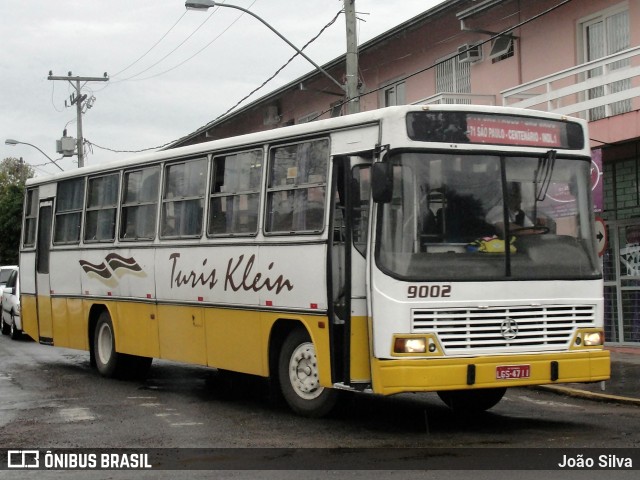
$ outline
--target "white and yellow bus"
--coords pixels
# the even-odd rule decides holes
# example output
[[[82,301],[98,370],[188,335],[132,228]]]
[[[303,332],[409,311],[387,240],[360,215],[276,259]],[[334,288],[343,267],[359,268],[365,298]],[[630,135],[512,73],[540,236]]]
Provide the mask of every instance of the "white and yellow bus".
[[[534,111],[464,105],[394,107],[147,154],[132,159],[29,180],[26,191],[20,261],[24,331],[39,343],[89,351],[92,362],[103,376],[145,375],[154,357],[271,378],[294,412],[316,417],[328,413],[344,390],[383,394],[435,391],[453,409],[482,411],[498,403],[507,387],[606,380],[610,373],[609,353],[603,348],[603,282],[595,247],[590,175],[591,164],[586,125],[582,120]]]

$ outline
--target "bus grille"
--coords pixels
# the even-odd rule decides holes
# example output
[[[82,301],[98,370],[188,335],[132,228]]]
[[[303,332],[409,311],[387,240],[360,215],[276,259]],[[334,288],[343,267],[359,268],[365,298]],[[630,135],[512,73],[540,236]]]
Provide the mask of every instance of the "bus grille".
[[[555,350],[567,348],[577,327],[595,326],[595,305],[548,305],[539,307],[523,306],[479,308],[453,308],[429,310],[423,309],[413,309],[412,326],[412,333],[436,333],[446,354],[467,353],[480,353],[485,349],[494,353],[503,352]]]

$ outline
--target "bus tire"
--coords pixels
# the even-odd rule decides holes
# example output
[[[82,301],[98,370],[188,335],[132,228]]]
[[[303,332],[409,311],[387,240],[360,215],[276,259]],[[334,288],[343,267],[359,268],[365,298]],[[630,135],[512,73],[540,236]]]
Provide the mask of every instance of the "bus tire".
[[[94,347],[96,367],[101,375],[108,378],[112,378],[117,377],[122,369],[121,365],[122,361],[121,355],[115,350],[115,335],[112,322],[108,311],[102,311],[99,316],[94,333]]]
[[[125,359],[126,370],[123,377],[134,380],[144,380],[146,379],[153,360],[154,358],[131,355],[124,355]]]
[[[485,389],[464,390],[444,391],[436,392],[440,398],[446,405],[457,413],[470,414],[483,412],[491,408],[500,402],[506,391],[506,388],[489,388]]]
[[[10,325],[5,322],[4,319],[0,319],[1,325],[1,331],[3,335],[9,335],[10,331]]]
[[[11,317],[10,334],[10,338],[14,340],[17,340],[21,338],[22,333],[17,327],[15,323],[15,316],[13,312],[11,312]]]
[[[320,386],[315,348],[306,330],[299,327],[290,332],[282,346],[279,357],[279,381],[284,398],[293,411],[302,416],[316,418],[327,415],[336,405],[338,398],[337,391]]]
[[[153,359],[152,358],[126,354],[117,352],[115,348],[115,336],[112,322],[108,311],[103,311],[99,317],[96,326],[94,340],[94,349],[92,357],[99,372],[103,377],[131,380],[141,380],[146,378]]]

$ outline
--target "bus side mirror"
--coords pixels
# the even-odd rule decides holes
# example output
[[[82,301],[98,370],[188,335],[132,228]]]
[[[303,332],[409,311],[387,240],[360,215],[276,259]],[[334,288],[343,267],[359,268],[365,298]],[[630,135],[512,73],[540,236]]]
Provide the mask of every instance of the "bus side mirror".
[[[371,180],[371,184],[373,200],[377,203],[388,203],[392,201],[393,187],[392,165],[388,162],[377,162],[372,165]]]

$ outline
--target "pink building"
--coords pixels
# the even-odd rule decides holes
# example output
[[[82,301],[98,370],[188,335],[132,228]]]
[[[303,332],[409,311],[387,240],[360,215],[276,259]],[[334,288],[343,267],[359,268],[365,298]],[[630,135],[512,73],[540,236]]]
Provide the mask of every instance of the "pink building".
[[[589,119],[594,158],[594,207],[607,235],[601,242],[605,281],[607,339],[609,343],[640,343],[640,27],[640,2],[632,0],[447,0],[439,5],[377,37],[359,47],[360,111],[398,104],[461,103],[515,106],[556,112]],[[319,72],[314,71],[187,136],[174,146],[190,144],[344,114],[343,95],[332,82]],[[336,79],[345,78],[345,60],[344,55],[322,66]]]

